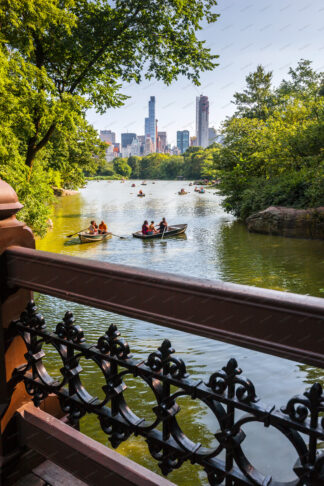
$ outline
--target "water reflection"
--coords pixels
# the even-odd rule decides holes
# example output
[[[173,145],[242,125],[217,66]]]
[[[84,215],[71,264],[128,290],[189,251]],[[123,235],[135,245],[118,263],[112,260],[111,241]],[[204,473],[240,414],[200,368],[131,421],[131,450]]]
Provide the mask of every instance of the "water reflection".
[[[124,183],[103,181],[90,183],[78,196],[62,198],[58,201],[54,218],[54,230],[36,245],[41,249],[114,263],[133,265],[144,269],[157,270],[198,277],[203,277],[321,296],[324,285],[324,242],[290,239],[251,234],[220,208],[221,198],[211,192],[201,195],[192,192],[183,198],[176,194],[187,183],[165,181],[150,185],[145,198],[138,198],[130,190],[130,182]],[[145,359],[149,353],[157,349],[165,338],[170,339],[177,355],[184,360],[193,379],[208,381],[210,374],[224,366],[230,357],[235,357],[247,376],[253,381],[258,395],[265,404],[283,406],[292,395],[304,393],[305,386],[323,377],[323,371],[253,351],[124,317],[46,296],[38,296],[40,310],[53,326],[62,318],[65,310],[70,309],[83,329],[88,342],[94,343],[107,329],[110,323],[117,324],[121,333],[129,343],[135,358]],[[79,244],[78,238],[65,239],[65,236],[86,227],[91,219],[108,221],[109,230],[116,234],[127,235],[139,230],[144,219],[158,221],[165,215],[169,224],[188,223],[187,235],[168,239],[144,241],[130,237],[125,240],[116,238],[100,243]],[[247,456],[254,458],[263,471],[271,466],[276,471],[275,478],[291,478],[291,464],[296,458],[293,450],[281,447],[282,437],[268,430],[260,448],[260,428],[256,425],[249,430],[249,438],[244,445]],[[213,447],[218,424],[213,415],[201,402],[184,397],[181,404],[182,409],[179,418],[189,437],[196,441],[201,441],[208,447]],[[152,393],[139,379],[128,376],[127,402],[139,415],[150,416],[153,402]],[[160,474],[158,464],[148,456],[146,442],[140,438],[133,438],[120,446],[117,450]],[[175,484],[190,486],[207,483],[201,468],[185,463],[180,470],[173,472],[169,477]],[[97,395],[102,393],[103,376],[91,360],[82,360],[84,382],[90,393]],[[101,430],[95,416],[82,419],[82,430],[103,443],[107,444],[107,437]],[[56,375],[61,367],[53,350],[48,349],[47,364]],[[272,463],[267,460],[274,456]]]

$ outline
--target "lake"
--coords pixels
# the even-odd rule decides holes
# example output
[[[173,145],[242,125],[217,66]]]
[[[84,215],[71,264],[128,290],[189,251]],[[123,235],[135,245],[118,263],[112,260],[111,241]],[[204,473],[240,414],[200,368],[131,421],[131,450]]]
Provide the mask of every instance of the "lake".
[[[208,189],[205,194],[196,194],[186,181],[148,181],[145,187],[135,180],[136,188],[131,188],[131,181],[92,181],[76,195],[58,199],[53,218],[54,228],[41,240],[36,241],[38,249],[108,262],[135,266],[145,269],[163,271],[190,276],[205,278],[324,297],[324,242],[253,234],[221,208],[221,198],[214,189]],[[171,341],[177,355],[186,362],[188,371],[193,378],[207,381],[210,374],[224,366],[231,357],[235,357],[244,373],[254,383],[258,396],[267,404],[281,406],[295,394],[302,393],[308,385],[316,380],[323,381],[324,372],[311,367],[246,349],[128,318],[39,294],[37,298],[38,309],[46,318],[48,326],[53,328],[69,308],[74,314],[78,323],[84,330],[87,341],[95,343],[99,336],[103,335],[110,323],[116,323],[122,335],[128,342],[134,357],[144,359],[167,338]],[[262,426],[250,425],[245,429],[248,434],[242,447],[255,466],[278,480],[287,481],[296,478],[291,471],[296,458],[295,451],[282,434]],[[218,428],[217,421],[202,403],[182,398],[179,402],[181,409],[177,417],[187,435],[193,440],[209,447],[217,443],[214,435]],[[140,229],[144,219],[158,223],[164,215],[169,224],[188,223],[187,235],[161,240],[145,241],[131,237],[131,233]],[[127,385],[126,398],[133,410],[148,419],[153,417],[152,407],[156,402],[147,385],[129,376],[125,381]],[[80,244],[77,236],[67,240],[65,236],[87,227],[92,218],[99,222],[103,219],[107,222],[109,231],[129,238],[122,240],[116,237],[101,243]],[[160,474],[157,462],[150,457],[144,439],[131,437],[116,450]],[[198,467],[185,463],[182,468],[171,473],[167,478],[179,485],[208,484],[205,473]],[[101,387],[104,383],[101,373],[92,362],[82,359],[81,364],[84,371],[83,381],[90,393],[99,397],[104,396]],[[91,416],[82,419],[81,431],[107,445],[107,437],[101,430],[97,419]],[[54,376],[60,376],[60,361],[55,351],[46,347],[45,364]],[[140,188],[147,194],[145,198],[135,197]],[[178,191],[183,187],[190,192],[180,197]]]

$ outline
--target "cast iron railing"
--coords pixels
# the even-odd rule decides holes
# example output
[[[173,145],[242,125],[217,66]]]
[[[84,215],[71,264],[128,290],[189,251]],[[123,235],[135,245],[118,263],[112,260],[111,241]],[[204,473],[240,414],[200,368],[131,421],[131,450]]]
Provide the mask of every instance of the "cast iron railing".
[[[75,423],[88,412],[97,415],[102,429],[108,435],[113,448],[128,439],[132,433],[145,437],[151,455],[157,460],[164,476],[187,461],[201,465],[205,470],[210,484],[280,486],[324,486],[324,454],[317,451],[318,442],[324,439],[324,397],[321,385],[317,382],[301,396],[292,397],[282,408],[268,407],[258,400],[253,383],[243,377],[235,359],[231,359],[221,370],[212,374],[207,382],[193,380],[188,377],[185,363],[175,356],[170,341],[164,340],[160,347],[141,362],[131,357],[129,346],[120,336],[116,326],[111,324],[104,336],[100,337],[96,343],[88,344],[80,327],[75,323],[72,313],[67,311],[62,321],[56,325],[55,331],[48,330],[43,317],[38,313],[34,303],[30,302],[18,321],[12,323],[14,330],[22,336],[27,346],[26,364],[16,369],[13,378],[14,384],[22,380],[37,407],[50,393],[58,396],[63,410],[68,413],[71,422]],[[297,459],[294,469],[297,479],[286,483],[277,481],[255,469],[242,450],[245,434],[241,427],[250,422],[262,423],[266,427],[273,427],[283,434],[295,448]],[[213,450],[192,441],[183,431],[176,417],[180,409],[177,400],[183,395],[202,402],[213,412],[219,431],[215,434],[218,444]],[[155,396],[156,404],[153,408],[156,418],[151,424],[136,415],[127,404],[124,393],[127,388],[123,378],[129,374],[149,385]],[[102,389],[105,396],[103,401],[91,395],[81,381],[80,358],[90,359],[101,369],[106,382]],[[59,353],[63,363],[61,381],[54,380],[48,373],[43,363],[44,352],[42,348],[44,343],[52,345]],[[222,451],[226,451],[225,460],[219,458]],[[237,411],[245,412],[244,416],[237,417]]]

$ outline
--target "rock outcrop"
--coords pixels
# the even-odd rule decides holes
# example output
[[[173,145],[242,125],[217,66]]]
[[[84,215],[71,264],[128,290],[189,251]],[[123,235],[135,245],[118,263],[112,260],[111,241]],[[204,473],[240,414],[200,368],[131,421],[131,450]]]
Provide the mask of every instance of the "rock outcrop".
[[[320,239],[324,239],[324,207],[305,209],[298,209],[283,207],[276,207],[272,206],[262,211],[253,214],[246,219],[247,229],[252,232],[297,238]]]
[[[78,191],[74,190],[66,189],[61,188],[53,187],[54,195],[57,196],[67,196],[74,195],[78,194]]]

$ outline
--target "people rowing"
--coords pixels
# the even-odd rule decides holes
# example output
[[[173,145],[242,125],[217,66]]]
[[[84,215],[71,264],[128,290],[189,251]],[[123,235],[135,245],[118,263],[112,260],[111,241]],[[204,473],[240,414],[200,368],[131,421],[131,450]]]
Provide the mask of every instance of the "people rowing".
[[[164,216],[159,224],[158,228],[155,228],[155,226],[154,221],[151,221],[150,225],[149,225],[147,220],[145,220],[142,226],[142,234],[145,235],[150,235],[158,233],[162,233],[163,234],[166,230],[167,232],[168,226],[165,218]]]
[[[168,225],[166,221],[165,217],[163,217],[162,220],[159,225],[159,231],[160,233],[164,233],[168,229]]]
[[[103,221],[102,220],[99,226],[99,231],[98,229],[99,234],[104,234],[108,232],[108,229],[106,223]]]
[[[94,220],[92,220],[88,228],[88,233],[93,235],[94,234],[105,234],[109,231],[108,230],[107,226],[106,223],[103,221],[102,220],[98,228],[98,226]]]

